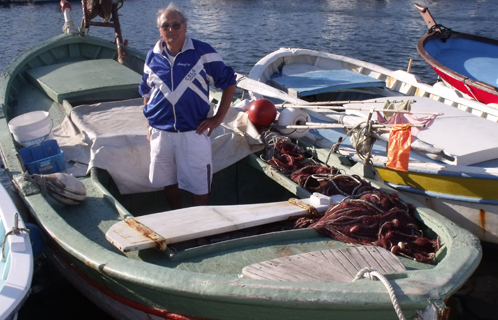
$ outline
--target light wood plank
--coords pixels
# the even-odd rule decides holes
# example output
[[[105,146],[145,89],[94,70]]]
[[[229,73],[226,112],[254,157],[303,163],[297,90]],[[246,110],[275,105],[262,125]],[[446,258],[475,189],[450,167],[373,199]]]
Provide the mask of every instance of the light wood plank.
[[[245,277],[263,280],[274,280],[298,282],[351,282],[356,275],[358,271],[365,267],[371,267],[382,274],[400,272],[407,270],[395,255],[381,247],[367,246],[361,246],[342,249],[337,249],[327,250],[305,253],[258,263],[247,266],[243,268],[242,273]]]
[[[106,233],[106,239],[123,252],[139,250],[155,247],[163,249],[169,244],[223,233],[303,216],[309,214],[307,210],[286,201],[280,202],[230,206],[202,206],[164,212],[133,218],[133,223],[128,224],[125,220],[115,224]],[[320,212],[324,212],[330,204],[317,204],[313,202],[315,207]],[[152,233],[161,237],[153,239],[149,236]],[[304,203],[312,203],[310,199],[299,200]],[[136,226],[144,226],[139,228],[134,228],[129,225]]]

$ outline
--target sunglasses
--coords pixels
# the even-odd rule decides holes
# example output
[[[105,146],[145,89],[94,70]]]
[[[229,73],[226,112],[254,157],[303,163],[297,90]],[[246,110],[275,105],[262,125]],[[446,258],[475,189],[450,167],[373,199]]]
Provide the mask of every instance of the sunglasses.
[[[170,28],[178,30],[179,29],[180,29],[183,23],[173,22],[175,23],[169,24],[165,23],[161,25],[161,29],[165,31],[169,30]]]

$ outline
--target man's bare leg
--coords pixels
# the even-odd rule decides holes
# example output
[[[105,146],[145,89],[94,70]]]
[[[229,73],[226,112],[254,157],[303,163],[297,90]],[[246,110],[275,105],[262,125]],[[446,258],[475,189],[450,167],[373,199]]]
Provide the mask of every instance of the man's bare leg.
[[[165,194],[168,202],[172,210],[178,209],[182,208],[181,197],[181,193],[179,187],[178,189],[178,184],[173,184],[175,185],[171,185],[164,187]]]
[[[209,204],[209,194],[197,195],[194,194],[193,196],[193,200],[194,206],[205,206]]]

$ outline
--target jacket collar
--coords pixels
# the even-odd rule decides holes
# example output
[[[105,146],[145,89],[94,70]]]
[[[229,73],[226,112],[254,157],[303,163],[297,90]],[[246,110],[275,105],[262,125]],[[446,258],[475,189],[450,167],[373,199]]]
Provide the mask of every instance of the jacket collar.
[[[153,49],[153,53],[158,54],[163,54],[163,50],[165,49],[166,45],[163,39],[162,38],[158,40]],[[181,50],[179,53],[181,53],[194,48],[192,39],[188,36],[186,34],[185,41]]]

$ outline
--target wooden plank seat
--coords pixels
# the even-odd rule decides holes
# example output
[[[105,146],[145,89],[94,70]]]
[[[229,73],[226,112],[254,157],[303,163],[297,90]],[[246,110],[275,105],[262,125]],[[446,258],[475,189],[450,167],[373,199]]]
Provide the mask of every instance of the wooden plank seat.
[[[282,76],[277,76],[272,78],[273,85],[277,86],[282,90],[287,91],[291,96],[298,97],[303,97],[328,92],[347,89],[368,88],[376,87],[377,88],[385,88],[385,82],[353,71],[344,69],[334,70],[326,70],[318,69],[312,66],[296,64],[298,65],[287,65],[283,67]]]
[[[139,96],[138,91],[138,86],[141,80],[141,75],[111,59],[99,59],[97,60],[87,60],[74,62],[68,62],[40,67],[28,70],[27,75],[28,80],[47,94],[51,98],[61,104],[63,100],[74,101],[78,101],[131,99]]]
[[[407,270],[397,256],[381,247],[373,246],[357,246],[353,247],[310,252],[279,258],[250,265],[243,268],[242,273],[244,277],[263,280],[276,280],[298,282],[351,282],[359,271],[366,267],[370,267],[382,274],[387,274],[406,271]]]
[[[106,232],[106,239],[123,252],[135,251],[154,247],[160,250],[165,250],[168,244],[176,243],[247,228],[304,216],[309,212],[305,205],[299,206],[288,201],[243,205],[211,206],[201,206],[163,212],[126,219],[115,224]],[[312,205],[318,212],[324,212],[333,200],[329,197],[314,193],[311,198],[298,200],[302,204]]]

